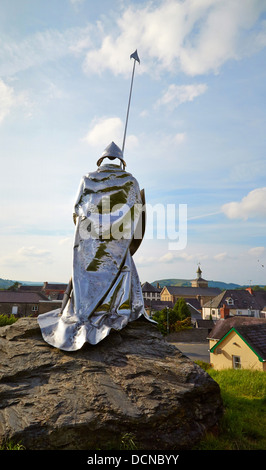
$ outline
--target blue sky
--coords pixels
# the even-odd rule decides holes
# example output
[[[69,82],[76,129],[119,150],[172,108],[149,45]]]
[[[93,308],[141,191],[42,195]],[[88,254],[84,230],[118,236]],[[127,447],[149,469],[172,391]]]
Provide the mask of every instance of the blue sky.
[[[106,146],[113,140],[121,147],[125,121],[132,66],[129,56],[137,48],[141,62],[136,68],[125,150],[127,168],[145,189],[147,202],[152,205],[187,204],[188,218],[187,246],[181,250],[169,251],[168,240],[145,239],[134,258],[142,282],[166,278],[194,278],[199,261],[205,278],[243,284],[265,284],[266,254],[266,159],[265,155],[266,93],[266,0],[176,0],[154,1],[88,0],[0,0],[0,73],[1,209],[0,277],[19,280],[67,282],[71,274],[73,233],[72,210],[81,176],[96,169],[96,162]]]

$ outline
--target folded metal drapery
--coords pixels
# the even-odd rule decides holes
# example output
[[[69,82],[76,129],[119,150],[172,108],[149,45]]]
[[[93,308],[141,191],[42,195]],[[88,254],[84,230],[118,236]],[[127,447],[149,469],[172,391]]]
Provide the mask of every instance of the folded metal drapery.
[[[132,255],[138,247],[143,237],[144,191],[140,191],[138,183],[134,177],[118,165],[109,164],[100,166],[97,171],[88,174],[82,178],[74,210],[74,219],[76,224],[73,251],[73,262],[72,277],[64,299],[62,308],[37,316],[43,337],[47,343],[62,350],[73,351],[80,349],[85,342],[96,344],[108,335],[111,330],[124,328],[128,322],[135,320],[142,315],[150,319],[145,311],[141,287],[139,279]]]

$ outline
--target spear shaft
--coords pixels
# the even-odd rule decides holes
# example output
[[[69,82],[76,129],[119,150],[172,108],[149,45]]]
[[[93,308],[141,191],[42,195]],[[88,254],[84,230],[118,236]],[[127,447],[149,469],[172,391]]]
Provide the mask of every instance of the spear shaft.
[[[123,140],[122,151],[124,154],[125,143],[127,128],[129,113],[130,106],[132,93],[133,84],[135,69],[136,62],[137,60],[140,64],[140,60],[138,56],[137,50],[129,57],[134,59],[134,61],[132,75],[131,82],[129,98],[127,111],[125,127]]]

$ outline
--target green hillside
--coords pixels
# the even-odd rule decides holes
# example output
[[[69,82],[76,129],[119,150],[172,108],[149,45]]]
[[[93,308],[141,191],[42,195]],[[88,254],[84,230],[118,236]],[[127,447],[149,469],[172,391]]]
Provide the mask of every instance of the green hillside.
[[[41,282],[23,281],[12,280],[0,278],[0,289],[7,289],[11,286],[16,282],[18,282],[23,285],[39,285],[43,283]]]
[[[183,279],[164,279],[160,280],[157,280],[151,283],[153,286],[157,286],[157,283],[159,283],[160,287],[169,286],[169,285],[176,286],[191,286],[191,280]],[[209,288],[210,287],[220,288],[221,290],[232,289],[238,289],[242,287],[244,288],[248,286],[242,286],[238,284],[234,283],[227,283],[219,281],[208,281]]]
[[[15,281],[11,280],[4,279],[0,278],[0,289],[7,289],[14,284]]]
[[[191,286],[191,280],[185,279],[179,279],[173,278],[171,279],[162,279],[151,282],[152,285],[156,287],[158,282],[161,287],[169,285],[176,286]],[[221,290],[245,288],[249,286],[246,285],[244,286],[234,283],[227,283],[219,281],[214,281],[210,280],[208,283],[210,287],[220,288]],[[39,285],[43,282],[25,281],[18,281],[0,278],[0,289],[7,289],[15,283],[13,282],[18,282],[24,285]],[[56,284],[59,282],[54,282],[52,283]],[[259,286],[262,287],[264,286]]]
[[[169,285],[174,286],[189,286],[191,285],[191,281],[190,280],[180,279],[163,279],[161,280],[157,280],[151,283],[152,285],[156,287],[158,282],[160,286],[160,287],[169,286]]]

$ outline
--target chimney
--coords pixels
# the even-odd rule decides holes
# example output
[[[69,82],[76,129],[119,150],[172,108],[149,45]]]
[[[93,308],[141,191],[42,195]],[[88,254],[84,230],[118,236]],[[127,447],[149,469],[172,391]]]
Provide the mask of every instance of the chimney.
[[[223,305],[220,309],[220,319],[224,320],[224,319],[228,318],[230,313],[230,309],[224,304]]]
[[[45,291],[47,287],[48,282],[46,280],[43,285],[43,286],[42,290]]]
[[[253,295],[253,289],[250,287],[246,288],[246,290],[251,294],[249,295]]]
[[[161,289],[160,288],[159,282],[157,282],[157,283],[157,288]]]

